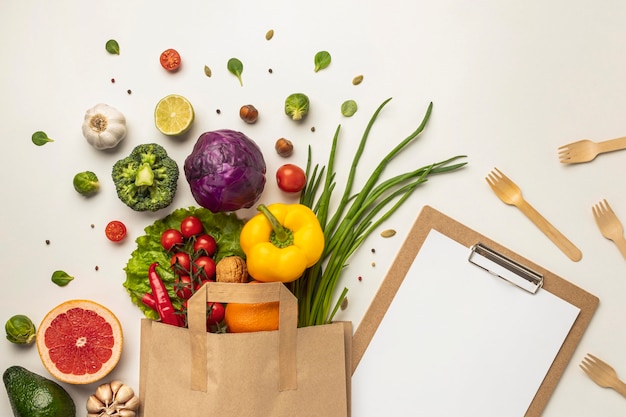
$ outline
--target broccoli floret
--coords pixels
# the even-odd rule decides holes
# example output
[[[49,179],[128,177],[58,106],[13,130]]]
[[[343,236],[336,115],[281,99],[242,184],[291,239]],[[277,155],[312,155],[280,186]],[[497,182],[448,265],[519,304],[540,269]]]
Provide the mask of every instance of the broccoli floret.
[[[177,163],[170,157],[162,146],[154,143],[139,145],[135,147],[129,156],[116,162],[112,170],[112,177],[116,187],[117,194],[121,201],[136,211],[156,211],[170,205],[176,193],[179,170]]]

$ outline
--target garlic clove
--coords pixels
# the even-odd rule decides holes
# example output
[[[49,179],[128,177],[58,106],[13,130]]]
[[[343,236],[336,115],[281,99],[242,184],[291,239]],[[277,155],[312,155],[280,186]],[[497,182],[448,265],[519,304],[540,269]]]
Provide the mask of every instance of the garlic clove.
[[[87,401],[86,408],[89,413],[99,413],[103,408],[104,410],[105,406],[95,395],[91,395],[88,399]]]
[[[134,410],[126,409],[121,409],[120,411],[119,409],[116,415],[120,417],[134,417],[136,416],[136,412]]]
[[[111,404],[113,400],[113,392],[109,383],[105,384],[102,384],[96,389],[95,396],[102,402],[107,406]]]
[[[115,396],[115,401],[118,403],[125,403],[135,396],[133,389],[129,386],[124,384],[120,387]]]
[[[140,402],[139,398],[136,396],[134,396],[131,398],[126,402],[122,405],[120,405],[121,410],[122,409],[127,409],[136,411],[139,408]]]
[[[114,395],[115,394],[116,394],[119,389],[124,385],[122,381],[116,380],[113,381],[109,383],[109,384]]]

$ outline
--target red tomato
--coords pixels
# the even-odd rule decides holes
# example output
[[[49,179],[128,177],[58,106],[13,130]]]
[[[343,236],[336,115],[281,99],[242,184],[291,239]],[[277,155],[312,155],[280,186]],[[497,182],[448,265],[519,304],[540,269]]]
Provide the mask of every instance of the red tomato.
[[[118,242],[122,240],[126,237],[127,231],[126,226],[122,222],[117,220],[112,220],[114,221],[109,222],[105,228],[106,237],[110,240],[114,242]]]
[[[215,282],[215,280],[211,279],[207,279],[205,278],[195,283],[194,290],[197,291],[204,285],[209,282]]]
[[[182,299],[186,300],[190,298],[193,294],[191,277],[187,275],[179,276],[175,281],[175,288],[177,296]]]
[[[197,253],[203,251],[208,256],[213,256],[217,249],[217,245],[215,239],[210,235],[206,234],[202,234],[195,239],[194,246],[194,251]]]
[[[191,266],[191,260],[189,254],[182,252],[178,252],[172,256],[170,263],[173,270],[176,274],[180,276],[189,275]]]
[[[175,71],[180,67],[181,63],[181,58],[179,53],[174,49],[166,49],[160,56],[160,62],[163,68],[169,71]]]
[[[211,257],[207,256],[199,256],[194,262],[193,268],[193,272],[196,273],[200,272],[204,277],[210,279],[214,277],[216,272],[216,263]],[[202,270],[204,270],[204,274],[201,273]]]
[[[225,308],[222,303],[214,302],[207,302],[207,332],[210,326],[215,325],[222,322],[224,318],[225,312]]]
[[[184,240],[183,235],[178,230],[174,229],[168,229],[162,233],[161,238],[161,243],[164,249],[168,251],[175,247],[183,244]]]
[[[284,164],[276,171],[276,178],[278,186],[283,192],[293,193],[302,191],[306,184],[306,175],[303,169],[293,164]]]
[[[193,236],[198,235],[202,233],[204,229],[202,222],[197,217],[193,216],[188,216],[181,221],[180,230],[182,234],[185,238],[189,238]]]

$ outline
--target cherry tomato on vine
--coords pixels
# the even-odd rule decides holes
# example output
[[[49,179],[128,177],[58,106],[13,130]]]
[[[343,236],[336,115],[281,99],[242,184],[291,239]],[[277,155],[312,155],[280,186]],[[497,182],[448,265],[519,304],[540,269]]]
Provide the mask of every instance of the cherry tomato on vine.
[[[196,253],[203,251],[206,255],[210,256],[214,255],[217,249],[217,244],[214,238],[210,235],[206,234],[201,234],[203,235],[198,236],[195,241],[193,246]]]
[[[198,235],[202,233],[204,229],[202,222],[197,217],[193,216],[188,216],[181,221],[180,230],[182,234],[185,238],[189,238],[193,236]]]
[[[199,271],[204,270],[204,277],[211,279],[215,276],[216,270],[216,263],[211,257],[207,256],[199,256],[193,263],[193,272],[198,273]]]
[[[293,164],[284,164],[276,171],[276,178],[278,186],[283,192],[294,193],[302,191],[306,184],[306,175],[303,169]]]
[[[180,276],[189,275],[191,268],[191,260],[189,255],[185,252],[178,252],[173,255],[170,261],[170,265],[175,273]]]
[[[126,226],[122,222],[117,220],[112,220],[114,221],[109,222],[105,228],[106,237],[110,240],[114,242],[118,242],[122,240],[126,237],[127,231]]]
[[[174,287],[176,291],[177,296],[182,299],[186,300],[190,298],[193,294],[192,287],[192,282],[191,277],[187,275],[182,275],[184,276],[177,277],[175,281],[175,285]]]
[[[184,241],[184,238],[181,232],[175,229],[168,229],[162,233],[161,238],[161,243],[163,247],[166,251],[170,251],[173,247],[182,245]]]
[[[160,56],[160,62],[163,68],[169,71],[175,71],[180,67],[181,63],[181,58],[179,53],[174,49],[166,49]]]
[[[225,308],[222,303],[214,302],[207,302],[207,331],[209,330],[209,326],[215,325],[221,322],[224,318],[225,312]]]

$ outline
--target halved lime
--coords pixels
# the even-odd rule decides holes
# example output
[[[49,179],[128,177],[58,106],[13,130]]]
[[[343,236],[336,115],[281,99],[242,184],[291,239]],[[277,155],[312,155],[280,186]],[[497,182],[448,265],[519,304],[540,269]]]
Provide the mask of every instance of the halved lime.
[[[154,114],[155,118],[155,124],[158,130],[162,133],[169,136],[176,136],[184,134],[191,126],[194,120],[194,110],[190,102],[184,97],[176,94],[172,94],[163,98],[157,103]]]

